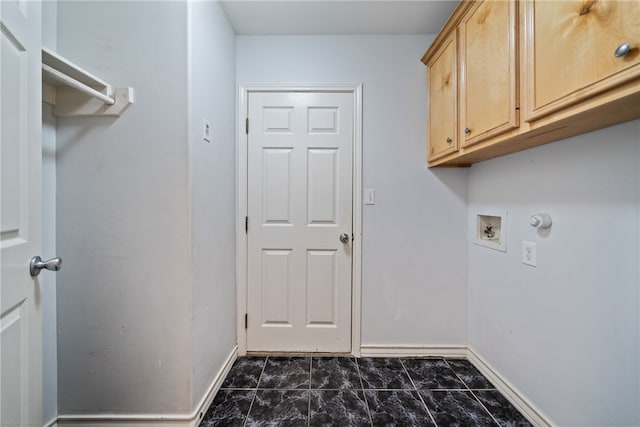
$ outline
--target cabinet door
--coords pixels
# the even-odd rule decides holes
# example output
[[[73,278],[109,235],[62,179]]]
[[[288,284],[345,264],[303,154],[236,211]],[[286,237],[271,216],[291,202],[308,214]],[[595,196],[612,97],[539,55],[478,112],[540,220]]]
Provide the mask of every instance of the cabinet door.
[[[516,55],[516,4],[514,0],[508,1],[481,1],[469,11],[460,26],[461,75],[460,102],[460,125],[459,133],[462,140],[462,148],[471,145],[518,127]]]
[[[428,133],[429,131],[428,160],[431,161],[437,159],[458,150],[457,131],[457,104],[456,99],[457,93],[456,40],[455,32],[447,39],[440,50],[428,65],[429,107]]]
[[[525,3],[525,62],[527,70],[528,91],[527,121],[535,120],[629,82],[640,77],[640,1],[622,1],[592,0],[588,1],[530,1]],[[630,48],[626,55],[615,56],[616,49],[628,42]]]

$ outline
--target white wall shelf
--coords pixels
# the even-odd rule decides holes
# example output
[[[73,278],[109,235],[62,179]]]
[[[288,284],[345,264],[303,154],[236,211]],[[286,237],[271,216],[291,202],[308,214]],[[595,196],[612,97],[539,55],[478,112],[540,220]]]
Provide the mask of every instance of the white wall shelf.
[[[58,117],[69,116],[105,116],[118,117],[134,102],[133,87],[114,88],[109,84],[54,52],[43,47],[42,52],[42,101],[53,105],[53,114]]]

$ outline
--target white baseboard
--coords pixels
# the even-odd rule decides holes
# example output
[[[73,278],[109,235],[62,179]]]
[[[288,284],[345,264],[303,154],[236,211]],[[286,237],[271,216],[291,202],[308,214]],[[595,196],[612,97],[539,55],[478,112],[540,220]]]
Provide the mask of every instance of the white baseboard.
[[[534,425],[540,427],[550,427],[553,425],[543,413],[529,401],[512,385],[501,377],[492,366],[470,348],[468,348],[466,357],[497,389]]]
[[[57,427],[73,426],[94,427],[138,427],[151,426],[174,427],[194,427],[198,426],[201,420],[221,386],[224,380],[236,359],[238,348],[235,346],[218,372],[204,395],[194,410],[189,414],[146,414],[142,415],[132,414],[97,414],[75,415],[71,414],[59,415],[56,420],[52,420],[53,424],[49,424],[44,427],[55,426],[57,422]]]
[[[399,345],[395,346],[391,345],[362,345],[360,349],[360,356],[363,357],[467,357],[467,346],[421,346]]]
[[[220,389],[225,379],[232,367],[238,356],[238,346],[236,345],[228,356],[225,362],[216,375],[208,389],[207,393],[204,395],[196,409],[195,412],[192,412],[193,418],[196,422],[195,423],[190,426],[197,426],[199,424],[216,395]]]

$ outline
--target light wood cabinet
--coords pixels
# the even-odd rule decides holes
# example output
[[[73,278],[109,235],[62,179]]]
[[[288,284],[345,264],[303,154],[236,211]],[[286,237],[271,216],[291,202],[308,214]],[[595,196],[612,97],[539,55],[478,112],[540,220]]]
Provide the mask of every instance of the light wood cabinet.
[[[628,1],[537,1],[524,3],[524,45],[523,66],[526,76],[526,121],[533,121],[628,83],[633,83],[637,89],[640,72],[640,2],[636,0]],[[621,46],[618,57],[614,52]],[[625,53],[625,42],[630,47]]]
[[[428,121],[429,137],[429,145],[428,160],[432,161],[458,150],[457,123],[457,59],[456,36],[455,31],[443,44],[442,48],[434,55],[433,60],[427,64],[429,71],[429,117]]]
[[[462,20],[459,26],[460,48],[460,90],[459,94],[460,116],[459,129],[463,148],[518,127],[516,55],[516,1],[484,1],[475,3]]]
[[[430,102],[430,111],[437,113],[429,117],[429,166],[468,166],[474,163],[640,117],[640,1],[612,0],[564,1],[546,0],[463,0],[421,60],[428,65]],[[457,136],[452,147],[442,146],[442,133],[450,133],[451,124],[438,115],[438,87],[435,65],[450,39],[457,49],[454,60],[458,77],[453,118]]]

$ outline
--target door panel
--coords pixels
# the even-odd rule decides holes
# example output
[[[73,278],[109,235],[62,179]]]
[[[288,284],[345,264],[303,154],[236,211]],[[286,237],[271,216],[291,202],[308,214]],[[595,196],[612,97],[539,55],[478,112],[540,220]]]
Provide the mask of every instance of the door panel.
[[[24,160],[23,145],[27,136],[21,119],[26,116],[28,106],[25,98],[22,94],[25,90],[27,83],[27,58],[26,51],[9,32],[3,29],[1,43],[2,85],[2,138],[5,142],[2,146],[2,165],[1,174],[2,196],[1,216],[2,232],[5,237],[10,233],[16,235],[20,228],[21,209],[26,205],[21,202],[22,194],[14,189],[20,187],[22,179],[21,172],[21,165]],[[13,140],[16,143],[8,143]]]
[[[458,121],[457,108],[457,95],[458,91],[457,76],[457,49],[456,36],[454,32],[435,59],[428,64],[429,98],[428,133],[429,131],[428,160],[432,161],[451,153],[458,151],[457,125]]]
[[[308,217],[307,224],[312,225],[336,225],[336,212],[338,197],[336,193],[338,189],[337,170],[337,149],[308,149],[308,187],[307,191],[308,203]]]
[[[338,303],[335,299],[338,293],[337,262],[337,251],[333,250],[307,250],[307,279],[306,283],[307,291],[307,315],[306,324],[309,326],[337,326],[334,310]]]
[[[464,58],[462,62],[460,100],[460,126],[458,131],[462,141],[461,147],[467,147],[518,127],[517,106],[516,40],[515,27],[517,5],[515,1],[484,1],[463,20],[460,27],[461,52]]]
[[[41,188],[41,142],[40,3],[33,1],[1,1],[0,6],[0,98],[1,102],[0,163],[1,195],[0,248],[1,268],[0,291],[0,390],[1,401],[0,426],[41,425],[41,313],[39,297],[39,281],[30,277],[28,265],[30,258],[41,252]]]
[[[291,250],[263,250],[262,255],[261,276],[264,295],[262,303],[262,324],[267,325],[276,325],[288,327],[292,326],[289,307],[287,303],[287,299],[281,297],[289,294],[291,271]]]
[[[597,94],[609,88],[623,83],[636,77],[632,69],[640,63],[638,48],[640,41],[640,1],[537,1],[527,4],[529,14],[534,24],[533,31],[527,35],[531,38],[527,41],[534,46],[527,61],[533,69],[533,89],[530,94],[534,110],[554,110],[553,106],[556,102],[564,106]],[[625,42],[629,42],[635,51],[621,58],[614,56],[615,49]]]
[[[264,224],[272,224],[291,225],[291,198],[290,173],[292,148],[265,148],[263,151],[263,158],[262,179],[264,196],[263,201],[263,207],[262,211]]]
[[[248,316],[247,351],[304,351],[347,352],[351,350],[351,244],[339,242],[340,233],[352,234],[352,167],[354,132],[354,102],[352,93],[300,92],[259,92],[248,94],[248,114],[251,130],[248,137],[248,288],[247,300]]]

